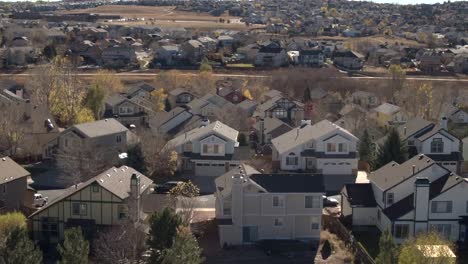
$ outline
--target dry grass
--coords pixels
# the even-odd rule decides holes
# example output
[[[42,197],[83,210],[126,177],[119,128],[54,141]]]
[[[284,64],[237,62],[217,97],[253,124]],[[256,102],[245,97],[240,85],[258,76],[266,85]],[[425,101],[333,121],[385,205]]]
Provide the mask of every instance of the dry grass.
[[[226,20],[231,20],[231,23],[219,23],[219,18],[203,12],[201,13],[191,12],[176,10],[174,6],[165,7],[158,6],[116,5],[107,5],[94,8],[65,11],[60,11],[61,14],[86,13],[91,13],[103,15],[119,15],[127,19],[145,18],[146,21],[118,21],[106,22],[110,24],[131,25],[142,25],[151,24],[153,19],[155,25],[160,26],[202,28],[217,28],[240,29],[245,29],[247,28],[244,23],[240,23],[240,17],[228,16],[227,12],[220,17]]]
[[[346,246],[344,242],[338,238],[335,234],[331,233],[327,230],[325,230],[321,232],[320,239],[320,248],[321,248],[323,244],[327,239],[333,246],[333,250],[332,255],[326,260],[328,261],[329,259],[333,263],[332,259],[336,260],[336,262],[342,262],[340,261],[348,262],[352,261],[354,257],[353,253]]]

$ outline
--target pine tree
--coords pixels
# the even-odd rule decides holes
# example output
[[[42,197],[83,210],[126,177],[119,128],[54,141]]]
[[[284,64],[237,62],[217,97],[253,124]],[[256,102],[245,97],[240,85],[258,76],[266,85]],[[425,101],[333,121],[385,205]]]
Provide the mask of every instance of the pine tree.
[[[396,261],[398,256],[397,251],[397,247],[394,242],[392,234],[386,229],[382,234],[379,241],[379,253],[376,259],[376,264],[392,264],[398,262]]]
[[[304,92],[303,101],[303,102],[307,102],[311,101],[311,95],[310,90],[309,88],[305,88]]]
[[[84,239],[82,232],[80,227],[74,227],[76,228],[71,228],[64,231],[64,239],[63,243],[58,245],[57,248],[60,258],[60,264],[88,264],[89,246],[89,242]]]
[[[172,107],[170,102],[168,98],[166,98],[165,103],[165,109],[163,109],[167,112],[171,111]]]
[[[202,256],[202,250],[199,246],[197,241],[190,232],[189,228],[180,228],[178,231],[173,243],[172,247],[163,251],[162,258],[162,264],[184,264],[188,263],[193,264],[200,264],[204,262],[204,258]]]
[[[369,134],[367,130],[368,129],[365,129],[362,137],[359,144],[359,154],[360,160],[368,162],[370,165],[374,160],[374,149],[372,146],[372,142]]]
[[[171,247],[175,237],[177,233],[177,228],[181,225],[182,221],[180,217],[173,210],[169,208],[165,208],[162,212],[156,212],[152,214],[149,221],[150,227],[149,237],[147,241],[147,245],[151,250],[151,255],[149,259],[149,263],[161,263],[161,255],[163,250],[167,249]]]
[[[27,230],[23,228],[17,227],[11,231],[6,242],[4,252],[2,252],[6,264],[20,264],[24,263],[33,264],[42,264],[42,253],[39,248],[36,248],[34,244],[30,239],[27,234]]]
[[[129,148],[127,152],[128,156],[125,163],[126,165],[133,168],[143,174],[146,174],[148,170],[147,169],[141,145],[141,143],[139,143]]]
[[[407,160],[408,156],[408,151],[406,147],[401,140],[399,135],[396,129],[392,128],[390,131],[388,136],[385,141],[383,145],[379,147],[378,154],[376,159],[375,170],[389,163],[390,162],[394,161],[401,164]]]

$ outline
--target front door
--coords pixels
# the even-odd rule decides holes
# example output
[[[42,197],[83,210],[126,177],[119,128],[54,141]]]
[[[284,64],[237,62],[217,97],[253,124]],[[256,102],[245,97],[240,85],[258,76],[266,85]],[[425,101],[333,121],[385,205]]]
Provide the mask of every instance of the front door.
[[[312,170],[316,168],[316,158],[314,157],[307,157],[309,158],[305,158],[307,159],[307,163],[306,165],[307,170]]]

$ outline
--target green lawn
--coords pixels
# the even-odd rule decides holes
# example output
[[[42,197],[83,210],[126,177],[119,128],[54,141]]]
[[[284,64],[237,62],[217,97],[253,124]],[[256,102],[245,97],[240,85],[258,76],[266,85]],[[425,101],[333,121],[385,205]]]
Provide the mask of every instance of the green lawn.
[[[352,232],[356,240],[361,243],[363,247],[367,250],[371,257],[375,259],[377,256],[379,252],[379,244],[380,232],[377,230],[373,230],[373,229],[369,231],[354,231]]]

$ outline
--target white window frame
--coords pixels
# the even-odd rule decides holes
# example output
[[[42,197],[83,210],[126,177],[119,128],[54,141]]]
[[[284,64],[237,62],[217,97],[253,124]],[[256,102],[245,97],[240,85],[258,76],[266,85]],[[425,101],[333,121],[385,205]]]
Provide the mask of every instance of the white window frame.
[[[320,228],[320,220],[318,216],[313,216],[310,218],[311,222],[311,226],[310,224],[311,230],[312,231],[319,230]]]
[[[386,193],[387,206],[388,205],[393,205],[395,202],[394,194],[393,192],[390,192]]]
[[[272,198],[272,207],[275,208],[284,208],[284,196],[278,195],[274,195]],[[277,205],[275,205],[275,197],[277,200]]]
[[[394,234],[395,238],[400,239],[405,239],[409,237],[409,224],[395,224],[394,227]],[[405,230],[402,228],[405,227],[406,229],[406,234],[403,234],[405,233],[401,231]],[[401,229],[398,229],[399,228]]]
[[[305,195],[304,198],[304,208],[309,209],[316,209],[320,208],[320,200],[318,196],[314,195]],[[307,200],[309,198],[311,198],[311,207],[308,207]]]
[[[452,213],[453,209],[453,202],[451,201],[432,201],[431,204],[431,213]],[[438,207],[445,203],[445,207],[443,211],[441,207]]]
[[[327,152],[333,153],[337,151],[337,148],[336,143],[330,142],[329,141],[326,145],[326,148]]]
[[[284,225],[284,218],[282,217],[277,217],[275,218],[274,219],[274,224],[273,222],[274,227],[283,227]]]

